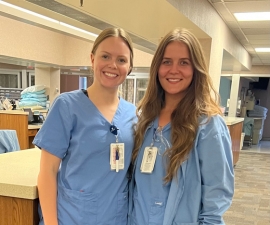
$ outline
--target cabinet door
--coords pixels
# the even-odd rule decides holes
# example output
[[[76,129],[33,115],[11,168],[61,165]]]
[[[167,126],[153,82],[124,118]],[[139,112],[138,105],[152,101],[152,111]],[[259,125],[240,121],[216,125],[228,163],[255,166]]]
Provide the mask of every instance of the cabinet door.
[[[228,126],[230,133],[232,144],[233,161],[233,165],[235,166],[239,159],[240,149],[240,145],[241,137],[243,122],[238,123],[233,125],[228,125]]]
[[[3,225],[39,225],[38,206],[38,199],[30,200],[32,199],[24,199],[13,197],[0,196],[0,224]]]

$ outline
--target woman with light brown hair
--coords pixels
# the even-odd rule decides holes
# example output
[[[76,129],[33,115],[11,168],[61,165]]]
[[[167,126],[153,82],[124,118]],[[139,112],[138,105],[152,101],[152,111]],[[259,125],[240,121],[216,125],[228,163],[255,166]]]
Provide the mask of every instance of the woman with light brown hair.
[[[167,34],[162,40],[153,58],[150,70],[150,79],[146,93],[138,107],[138,122],[135,135],[135,148],[133,154],[133,178],[130,185],[130,196],[133,200],[129,204],[129,224],[134,225],[148,224],[163,225],[181,225],[224,224],[222,216],[231,204],[234,190],[234,173],[233,168],[230,136],[226,125],[221,116],[219,105],[219,97],[212,85],[200,44],[194,35],[185,29],[175,29]]]
[[[118,88],[125,80],[132,69],[133,63],[133,53],[132,42],[129,36],[122,28],[107,28],[101,32],[95,41],[90,55],[94,76],[94,83],[85,90],[77,90],[61,94],[54,102],[42,127],[34,139],[34,144],[41,149],[40,171],[38,178],[38,184],[39,198],[42,211],[39,225],[126,225],[128,209],[128,181],[127,172],[130,164],[134,142],[133,135],[134,131],[133,127],[136,120],[136,110],[134,105],[126,101],[118,96]]]

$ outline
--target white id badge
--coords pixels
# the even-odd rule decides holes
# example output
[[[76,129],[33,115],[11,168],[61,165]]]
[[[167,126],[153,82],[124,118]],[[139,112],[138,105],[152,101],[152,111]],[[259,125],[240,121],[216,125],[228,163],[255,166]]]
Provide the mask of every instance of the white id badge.
[[[152,172],[154,168],[155,163],[157,154],[157,147],[146,147],[144,151],[144,153],[142,161],[141,166],[140,168],[142,173],[152,173]]]
[[[111,143],[110,148],[110,162],[111,170],[116,170],[117,173],[119,169],[120,170],[124,169],[124,143]]]

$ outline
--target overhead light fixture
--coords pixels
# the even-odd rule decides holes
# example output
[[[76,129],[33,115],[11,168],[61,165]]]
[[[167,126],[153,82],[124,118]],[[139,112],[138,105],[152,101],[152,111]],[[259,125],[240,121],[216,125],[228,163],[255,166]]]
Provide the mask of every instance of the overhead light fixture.
[[[0,5],[4,5],[11,8],[15,9],[28,14],[41,18],[51,22],[57,23],[58,24],[81,32],[92,36],[93,37],[97,37],[98,35],[88,31],[82,29],[68,24],[64,23],[48,17],[31,11],[17,6],[11,4],[0,0]]]
[[[3,5],[7,6],[11,8],[17,9],[18,10],[29,14],[43,19],[56,23],[60,22],[58,21],[53,19],[46,16],[44,16],[40,14],[36,13],[26,9],[13,5],[9,3],[5,2],[1,0],[0,0],[0,4]]]
[[[59,24],[72,29],[85,33],[95,37],[99,36],[98,35],[88,31],[82,29],[77,27],[73,26],[72,25],[61,22],[59,22]]]
[[[255,51],[258,52],[270,52],[270,48],[255,48]]]
[[[265,21],[270,20],[270,12],[250,12],[248,13],[234,13],[234,15],[238,21]]]

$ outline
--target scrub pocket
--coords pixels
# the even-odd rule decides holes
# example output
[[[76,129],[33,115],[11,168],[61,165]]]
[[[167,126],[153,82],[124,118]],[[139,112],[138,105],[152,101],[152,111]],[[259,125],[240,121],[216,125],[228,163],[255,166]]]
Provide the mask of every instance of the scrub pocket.
[[[165,211],[165,201],[162,199],[153,199],[151,205],[149,216],[149,225],[163,224],[164,215]]]
[[[70,224],[68,225],[77,224],[95,224],[97,220],[97,209],[98,211],[97,203],[98,195],[93,193],[88,193],[67,189],[63,187],[58,187],[58,214],[59,224]]]
[[[116,225],[125,225],[127,224],[128,206],[128,191],[122,193],[118,193],[117,198],[117,212]]]

